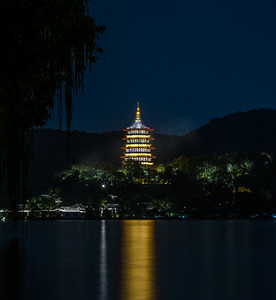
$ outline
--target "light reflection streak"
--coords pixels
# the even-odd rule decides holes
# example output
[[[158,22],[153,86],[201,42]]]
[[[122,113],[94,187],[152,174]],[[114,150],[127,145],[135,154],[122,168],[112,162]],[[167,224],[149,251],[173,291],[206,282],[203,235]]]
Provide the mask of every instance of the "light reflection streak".
[[[101,232],[100,251],[100,297],[99,299],[103,300],[107,299],[107,290],[108,286],[107,279],[107,261],[106,236],[106,224],[105,220],[102,220],[101,225]]]
[[[122,243],[122,264],[121,268],[122,276],[121,280],[120,299],[133,300],[152,300],[156,299],[155,258],[154,235],[154,221],[149,220],[145,221],[128,220],[123,222]]]

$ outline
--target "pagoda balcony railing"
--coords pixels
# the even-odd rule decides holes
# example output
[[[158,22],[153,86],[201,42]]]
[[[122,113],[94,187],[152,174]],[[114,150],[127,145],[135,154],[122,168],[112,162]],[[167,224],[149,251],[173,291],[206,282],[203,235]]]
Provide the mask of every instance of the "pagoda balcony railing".
[[[127,149],[125,153],[137,153],[141,154],[141,155],[145,153],[145,154],[150,153],[151,153],[150,149],[149,151],[145,151],[133,150],[131,149],[129,152]]]
[[[146,138],[151,138],[151,135],[136,134],[132,134],[134,135],[126,135],[126,138],[133,139],[139,138],[137,139],[141,138],[148,139]]]
[[[123,138],[122,140],[126,141],[126,145],[133,145],[137,144],[142,145],[147,145],[151,144],[152,139],[129,139]]]
[[[131,136],[132,137],[125,137],[121,139],[124,140],[129,140],[127,141],[134,139],[141,139],[139,140],[144,139],[147,141],[150,141],[155,139],[151,137],[146,138],[142,137],[139,137],[139,138]],[[135,143],[134,141],[133,143]]]
[[[142,152],[144,153],[140,152],[134,152],[130,153],[125,153],[126,158],[127,157],[131,157],[134,156],[132,157],[139,156],[152,157],[152,154],[150,153]]]
[[[150,160],[157,157],[155,156],[127,156],[123,155],[125,156],[120,156],[120,158],[128,160],[138,160],[139,158],[143,160],[140,161],[152,161]]]
[[[140,145],[138,146],[127,145],[123,147],[120,148],[123,149],[125,150],[126,149],[141,148],[146,149],[153,150],[156,148],[149,145],[145,146]]]
[[[122,140],[129,140],[127,141],[138,139],[141,144],[141,140],[149,141],[155,139],[150,137],[151,138],[144,138],[130,137],[123,137]],[[134,141],[133,143],[135,143]]]

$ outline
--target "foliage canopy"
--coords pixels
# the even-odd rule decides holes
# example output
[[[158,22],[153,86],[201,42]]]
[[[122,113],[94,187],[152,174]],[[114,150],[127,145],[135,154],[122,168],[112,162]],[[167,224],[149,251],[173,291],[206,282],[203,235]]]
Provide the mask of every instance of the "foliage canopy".
[[[267,153],[252,154],[226,153],[226,154],[192,157],[181,156],[170,163],[153,167],[140,165],[139,163],[130,162],[118,168],[106,163],[88,163],[76,164],[58,173],[53,187],[58,190],[64,202],[74,204],[77,199],[86,205],[91,206],[94,210],[100,206],[104,207],[104,203],[119,203],[118,213],[121,218],[130,218],[186,216],[203,218],[210,217],[223,217],[227,218],[238,217],[250,217],[255,214],[263,214],[275,211],[275,197],[276,193],[275,186],[275,172],[276,163],[275,156]]]

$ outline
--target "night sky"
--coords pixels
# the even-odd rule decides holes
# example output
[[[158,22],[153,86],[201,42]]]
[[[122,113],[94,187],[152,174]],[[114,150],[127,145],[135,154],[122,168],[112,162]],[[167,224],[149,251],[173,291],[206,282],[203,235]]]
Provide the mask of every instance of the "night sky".
[[[106,30],[100,41],[104,53],[93,67],[92,73],[86,72],[85,93],[74,98],[72,129],[83,130],[89,132],[103,132],[122,129],[130,125],[135,115],[136,102],[140,101],[142,118],[147,125],[159,132],[174,134],[184,134],[209,122],[211,118],[221,117],[230,113],[266,107],[276,109],[276,0],[270,0],[118,0],[93,0],[90,4],[90,11],[98,25],[106,25]],[[58,127],[57,120],[47,123],[47,127]]]

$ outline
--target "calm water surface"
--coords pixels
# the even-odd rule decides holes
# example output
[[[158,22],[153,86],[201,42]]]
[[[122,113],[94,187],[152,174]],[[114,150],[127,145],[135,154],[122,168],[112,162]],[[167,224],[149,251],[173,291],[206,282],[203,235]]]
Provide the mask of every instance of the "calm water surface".
[[[39,300],[48,299],[75,300],[82,299],[120,299],[124,300],[195,299],[241,299],[245,300],[274,298],[276,283],[276,221],[155,221],[129,220],[127,221],[37,221],[19,222],[16,230],[10,222],[0,223],[0,299],[9,299]]]

